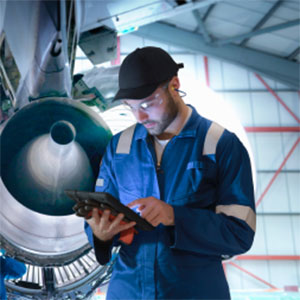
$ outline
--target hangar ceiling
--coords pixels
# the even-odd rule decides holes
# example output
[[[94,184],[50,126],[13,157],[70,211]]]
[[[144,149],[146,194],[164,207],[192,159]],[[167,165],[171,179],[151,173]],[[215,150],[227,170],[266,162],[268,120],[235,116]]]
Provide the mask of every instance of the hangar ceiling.
[[[261,0],[249,1],[228,0],[224,1],[216,0],[175,1],[169,0],[155,1],[146,0],[142,1],[113,1],[113,5],[105,2],[85,1],[85,15],[82,28],[83,32],[103,25],[116,28],[119,33],[129,30],[135,30],[134,34],[154,40],[161,41],[184,48],[190,51],[209,55],[236,64],[283,83],[295,90],[299,90],[299,68],[300,54],[299,39],[300,5],[298,0],[273,0],[265,1]],[[105,5],[106,14],[100,18],[97,12],[102,11]]]

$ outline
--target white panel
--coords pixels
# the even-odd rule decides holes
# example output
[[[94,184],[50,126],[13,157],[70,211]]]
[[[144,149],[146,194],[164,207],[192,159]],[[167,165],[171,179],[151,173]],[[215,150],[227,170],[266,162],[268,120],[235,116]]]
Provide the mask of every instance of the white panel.
[[[248,274],[239,269],[235,266],[229,264],[227,268],[227,276],[230,288],[233,289],[264,289],[269,288],[265,284]],[[266,281],[268,281],[269,277],[267,265],[267,262],[255,261],[237,261],[233,260],[232,262],[235,264]],[[236,284],[235,280],[239,280]]]
[[[163,49],[168,52],[172,57],[174,53],[171,52],[177,52],[190,53],[185,48],[181,47],[176,47],[169,44],[161,43],[161,42],[149,39],[143,38],[143,43],[144,41],[143,47],[149,46],[158,47],[162,48]]]
[[[254,118],[254,122],[256,126],[280,126],[280,124],[278,118],[278,105],[276,99],[270,94],[268,93],[258,92],[252,95],[253,106]]]
[[[256,208],[257,212],[263,212],[263,205],[261,200],[260,199],[260,198],[262,194],[265,190],[268,184],[272,178],[273,173],[264,173],[266,174],[257,173],[257,182],[256,199],[256,203],[259,199],[260,200],[260,204]]]
[[[74,70],[74,74],[81,73],[82,73],[89,70],[93,68],[93,64],[91,62],[86,56],[79,46],[77,46],[76,49],[76,57]]]
[[[235,111],[237,116],[239,117],[239,119],[243,126],[251,126],[253,123],[252,115],[251,113],[252,109],[251,105],[250,94],[248,93],[240,93],[234,92],[236,93],[226,93],[226,102],[231,104],[231,105]]]
[[[200,99],[192,99],[188,96],[191,94],[196,94],[197,96],[197,92],[200,98],[201,96],[201,91],[199,88],[199,82],[197,82],[197,69],[195,63],[195,56],[190,54],[184,55],[180,54],[182,55],[172,55],[173,59],[178,63],[184,63],[184,68],[180,69],[178,73],[181,85],[179,89],[184,90],[187,94],[187,95],[184,99],[187,103],[191,103],[191,105],[194,101],[198,101]]]
[[[258,154],[257,165],[258,169],[269,170],[277,170],[284,159],[281,143],[282,143],[280,133],[257,133],[256,136]]]
[[[271,255],[295,255],[294,248],[294,244],[293,229],[291,220],[291,216],[265,216],[266,220],[265,224],[266,236],[268,252]]]
[[[297,261],[274,261],[270,260],[268,261],[254,260],[252,261],[243,261],[233,262],[239,265],[243,268],[259,278],[276,287],[277,288],[284,288],[284,286],[299,285],[299,275],[297,271]],[[264,283],[259,280],[252,277],[244,272],[240,271],[241,273],[240,275],[242,279],[242,289],[261,289],[265,290],[270,288],[270,286]],[[237,273],[234,269],[239,270],[233,266],[230,266],[227,273],[228,275],[230,286],[236,288],[234,282],[232,282],[232,273]],[[239,274],[236,274],[237,279]]]
[[[250,87],[253,89],[265,89],[267,92],[267,89],[265,87],[261,82],[255,75],[254,73],[250,71],[249,73]],[[262,78],[268,85],[270,87],[273,89],[276,87],[276,82],[274,80],[261,76]],[[256,93],[255,94],[256,96]]]
[[[140,48],[144,46],[143,43],[143,38],[137,36],[132,34],[128,34],[126,35],[120,36],[120,47],[121,53],[126,53],[126,55],[130,53],[136,49],[136,48],[140,47]]]
[[[214,37],[221,39],[225,39],[231,37],[249,32],[251,28],[237,24],[233,24],[232,21],[223,20],[218,18],[210,17],[206,21],[205,25],[206,24],[207,31],[211,33]]]
[[[269,266],[269,262],[267,261],[258,261],[252,260],[254,261],[242,261],[240,262],[242,267],[254,275],[269,283],[270,283],[270,274],[268,266]],[[269,286],[255,278],[254,278],[248,274],[244,273],[242,273],[242,280],[243,288],[246,289],[267,289],[270,287]]]
[[[282,4],[282,6],[293,10],[298,11],[300,10],[300,2],[296,0],[292,0],[294,1],[284,1]]]
[[[177,26],[183,29],[190,31],[194,31],[196,28],[198,24],[195,18],[192,13],[189,12],[189,13],[180,14],[180,16],[176,16],[171,18],[168,18],[167,21],[169,23]]]
[[[274,285],[278,288],[284,288],[284,286],[291,286],[295,285],[298,286],[299,282],[299,275],[297,271],[297,262],[295,261],[270,261],[269,264],[271,281],[273,285]]]
[[[250,39],[247,44],[248,47],[267,52],[275,54],[281,56],[286,56],[295,50],[294,49],[298,46],[299,40],[298,42],[281,36],[269,33],[265,33],[267,34],[263,34],[255,36]],[[286,30],[282,30],[282,31],[286,31],[289,29],[284,29]]]
[[[245,9],[248,11],[255,12],[261,15],[261,19],[265,13],[267,13],[272,6],[272,2],[266,1],[233,1],[234,5]]]
[[[87,59],[77,59],[75,65],[74,70],[74,74],[83,73],[88,71],[92,69],[93,67],[93,65],[90,60],[86,58]]]
[[[223,21],[227,21],[231,23],[233,27],[237,24],[243,24],[250,29],[255,24],[261,19],[263,14],[253,11],[248,10],[235,5],[230,4],[232,3],[226,3],[222,2],[217,4],[212,11],[211,14],[208,19],[210,22],[213,18],[216,24],[219,20]],[[232,32],[231,33],[230,31],[226,34],[232,36]],[[239,1],[235,1],[234,3],[235,3]]]
[[[266,242],[265,238],[264,225],[265,221],[264,220],[264,216],[260,215],[257,215],[256,224],[256,231],[253,244],[249,251],[245,254],[254,255],[263,255],[267,253]]]
[[[254,158],[254,162],[257,170],[257,158],[256,143],[256,139],[255,134],[251,133],[247,133],[247,137],[249,141],[251,148]]]
[[[295,255],[300,255],[300,216],[294,216],[291,218],[293,229],[294,229],[294,233],[295,247]],[[299,267],[299,271],[300,273],[300,269]],[[300,262],[297,263],[300,264]],[[299,284],[300,286],[300,281]]]
[[[179,53],[186,54],[194,54],[196,53],[188,49],[182,47],[176,46],[169,44],[168,46],[168,50],[169,54],[173,55],[174,54],[178,53],[179,55]]]
[[[194,55],[194,62],[196,70],[196,77],[197,83],[200,83],[195,87],[196,89],[199,85],[199,84],[206,85],[206,79],[204,61],[204,56],[200,55]],[[207,58],[208,62],[209,77],[210,83],[211,81],[211,58]]]
[[[276,82],[276,88],[279,89],[290,89],[290,87],[285,84],[284,84],[280,82]]]
[[[284,23],[298,19],[299,19],[299,11],[295,10],[287,9],[283,7],[279,7],[272,16],[264,25],[262,28],[267,28],[271,26],[279,25]],[[296,24],[296,26],[287,27],[287,28],[281,30],[277,30],[273,32],[275,35],[279,35],[287,39],[288,38],[293,40],[296,41],[299,39],[299,28]]]
[[[287,181],[286,174],[279,174],[264,197],[261,204],[259,204],[263,206],[263,211],[266,213],[274,212],[281,213],[288,213],[290,212],[289,203],[289,195],[287,190],[286,179]],[[258,179],[265,175],[261,174],[258,177]],[[275,173],[271,175],[273,176]]]
[[[246,69],[244,68],[239,67],[235,65],[224,62],[223,64],[224,80],[224,88],[227,89],[247,89],[249,88],[248,79],[248,75]]]
[[[210,81],[210,85],[212,89],[223,89],[224,87],[224,85],[222,77],[222,65],[221,61],[213,58],[209,58],[209,67]]]
[[[300,171],[297,173],[290,173],[286,174],[287,176],[289,192],[290,206],[291,212],[296,213],[300,213]]]
[[[125,59],[127,55],[120,55],[120,63],[121,65],[124,59]]]
[[[298,144],[291,155],[288,159],[284,167],[285,170],[296,170],[294,169],[300,170],[300,143],[298,143]],[[284,133],[283,136],[283,142],[284,156],[286,157],[291,150],[292,148],[300,137],[300,133]]]
[[[149,46],[159,47],[165,50],[166,51],[168,51],[168,45],[157,41],[155,41],[148,39],[144,39],[144,45],[143,45],[144,47]]]
[[[296,92],[278,92],[277,94],[280,98],[294,114],[300,121],[300,102],[298,98],[298,96]],[[295,125],[299,126],[296,119],[292,116],[288,110],[281,104],[279,104],[280,111],[280,118],[282,126],[295,126]]]
[[[225,263],[226,276],[229,286],[230,289],[242,289],[242,284],[241,271],[235,267],[227,263]],[[234,260],[232,261],[235,263],[236,263]]]

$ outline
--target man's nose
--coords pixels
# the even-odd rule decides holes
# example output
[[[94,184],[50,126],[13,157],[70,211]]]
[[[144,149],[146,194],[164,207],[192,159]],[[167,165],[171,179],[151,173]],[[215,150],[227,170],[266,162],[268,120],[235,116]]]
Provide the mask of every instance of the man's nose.
[[[142,109],[138,109],[135,113],[135,116],[138,122],[141,123],[145,122],[148,118],[148,116],[147,112],[143,111]]]

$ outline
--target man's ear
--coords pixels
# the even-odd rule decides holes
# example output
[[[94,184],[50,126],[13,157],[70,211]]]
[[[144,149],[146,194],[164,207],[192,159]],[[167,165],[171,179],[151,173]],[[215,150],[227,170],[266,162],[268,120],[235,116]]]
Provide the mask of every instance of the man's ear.
[[[177,91],[175,90],[180,88],[180,82],[178,77],[176,76],[174,76],[171,80],[169,84],[169,89],[170,87],[171,91]]]

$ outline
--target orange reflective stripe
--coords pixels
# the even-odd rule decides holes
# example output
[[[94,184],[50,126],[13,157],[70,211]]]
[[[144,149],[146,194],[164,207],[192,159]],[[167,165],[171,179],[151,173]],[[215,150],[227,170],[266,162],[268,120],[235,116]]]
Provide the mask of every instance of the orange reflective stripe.
[[[220,205],[216,206],[216,213],[224,213],[224,214],[229,216],[233,216],[242,220],[246,222],[253,231],[255,232],[256,228],[256,215],[252,208],[247,206],[241,205],[237,205],[234,204],[230,205]]]
[[[214,122],[210,125],[210,126],[207,132],[204,143],[203,150],[203,155],[215,154],[218,142],[224,131],[224,128],[218,124]]]

